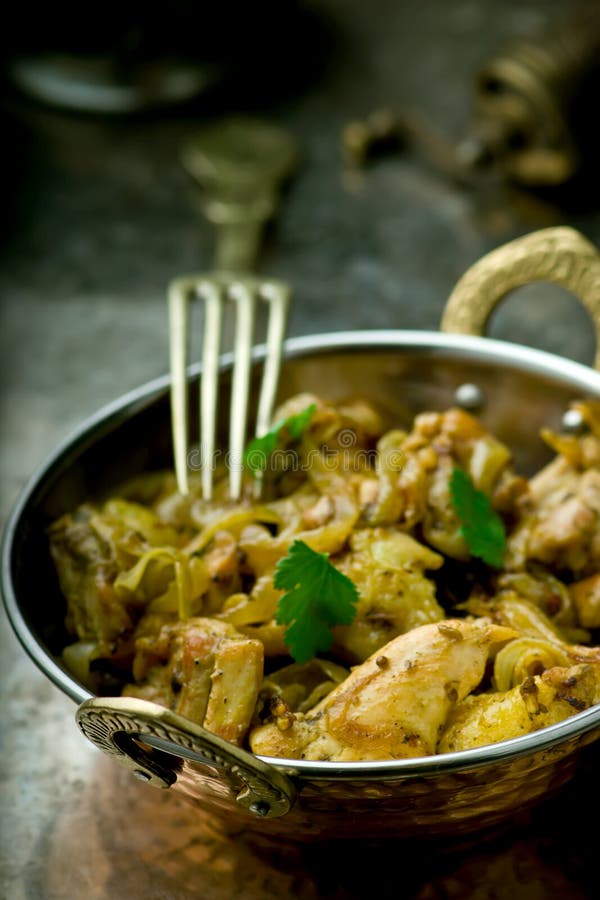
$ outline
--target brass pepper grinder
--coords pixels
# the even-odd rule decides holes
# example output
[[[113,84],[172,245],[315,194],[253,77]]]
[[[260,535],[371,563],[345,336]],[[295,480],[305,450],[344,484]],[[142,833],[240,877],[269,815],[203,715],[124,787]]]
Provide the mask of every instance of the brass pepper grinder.
[[[457,144],[441,134],[419,113],[409,110],[399,114],[379,109],[362,122],[350,123],[344,131],[342,141],[345,160],[350,167],[361,167],[375,153],[412,144],[437,170],[466,184],[475,180],[480,172],[493,169],[509,180],[531,188],[563,185],[588,166],[597,164],[599,141],[596,121],[600,91],[600,13],[593,11],[555,30],[534,38],[515,41],[482,67],[475,80],[474,113],[469,135]]]
[[[525,185],[544,186],[565,184],[595,156],[592,145],[597,145],[598,92],[600,88],[600,16],[590,16],[544,35],[541,39],[517,41],[485,65],[476,79],[471,164],[481,164],[491,161],[496,162],[509,178]],[[463,154],[469,145],[462,144]]]

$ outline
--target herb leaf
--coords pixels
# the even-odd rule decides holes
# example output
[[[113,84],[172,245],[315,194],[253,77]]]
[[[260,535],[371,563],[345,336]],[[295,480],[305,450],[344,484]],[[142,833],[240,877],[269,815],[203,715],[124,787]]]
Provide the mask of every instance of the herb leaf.
[[[297,440],[302,434],[308,425],[316,409],[316,404],[311,404],[306,409],[299,413],[291,416],[277,424],[264,435],[250,441],[245,450],[243,461],[253,474],[266,470],[269,458],[286,434],[290,440]]]
[[[355,616],[358,591],[354,583],[331,563],[326,554],[314,551],[301,540],[295,540],[286,556],[276,564],[274,587],[287,591],[279,600],[276,615],[276,623],[288,625],[285,634],[285,642],[296,663],[306,662],[318,653],[329,649],[333,639],[331,628],[336,625],[350,624]]]
[[[472,555],[478,557],[488,564],[498,568],[502,566],[506,548],[506,533],[503,521],[493,508],[487,495],[474,487],[469,475],[459,468],[454,468],[450,481],[450,490],[453,507],[461,523],[461,534],[465,539]]]

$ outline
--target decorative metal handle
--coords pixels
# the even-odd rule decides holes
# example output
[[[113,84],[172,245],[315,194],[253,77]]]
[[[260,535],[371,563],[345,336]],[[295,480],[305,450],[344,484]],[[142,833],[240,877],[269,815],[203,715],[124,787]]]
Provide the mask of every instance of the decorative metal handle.
[[[193,793],[188,787],[195,782],[194,772],[210,766],[213,779],[217,781],[220,793],[256,816],[273,818],[285,815],[292,807],[295,797],[294,786],[287,776],[245,751],[211,733],[189,720],[159,705],[135,698],[120,697],[116,698],[94,698],[80,705],[76,714],[77,724],[82,732],[93,744],[131,770],[137,778],[158,787],[167,788],[178,785],[187,794]]]
[[[446,305],[441,324],[441,331],[483,336],[490,314],[508,293],[531,282],[544,281],[558,284],[573,293],[587,309],[594,323],[596,334],[595,368],[600,369],[600,255],[596,247],[574,229],[567,227],[556,227],[537,231],[506,244],[489,253],[472,266],[457,283]]]

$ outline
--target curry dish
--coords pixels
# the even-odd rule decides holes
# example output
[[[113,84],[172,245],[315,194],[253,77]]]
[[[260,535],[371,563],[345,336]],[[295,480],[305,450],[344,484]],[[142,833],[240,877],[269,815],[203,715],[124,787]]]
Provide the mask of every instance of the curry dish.
[[[300,436],[284,432],[261,477],[261,498],[256,500],[256,481],[248,471],[242,502],[229,501],[226,465],[217,465],[213,500],[203,501],[198,478],[188,497],[178,494],[172,473],[149,473],[129,483],[107,500],[84,504],[50,526],[51,550],[67,605],[66,626],[73,639],[62,654],[69,669],[95,693],[142,697],[178,711],[218,735],[263,756],[340,761],[396,759],[456,751],[513,738],[557,722],[600,702],[600,646],[594,646],[594,630],[600,628],[600,406],[575,404],[587,426],[580,435],[542,432],[555,458],[529,480],[514,471],[510,450],[469,414],[459,409],[418,414],[410,431],[386,429],[378,412],[363,400],[332,406],[312,396],[300,395],[289,400],[277,414],[280,422],[314,405],[314,411]],[[276,567],[297,540],[322,555],[357,588],[354,616],[348,624],[333,624],[331,648],[302,663],[291,660],[285,626],[276,620],[282,591],[274,586]],[[475,556],[452,498],[452,474],[458,469],[467,474],[477,493],[485,495],[506,531],[502,563],[494,566]]]

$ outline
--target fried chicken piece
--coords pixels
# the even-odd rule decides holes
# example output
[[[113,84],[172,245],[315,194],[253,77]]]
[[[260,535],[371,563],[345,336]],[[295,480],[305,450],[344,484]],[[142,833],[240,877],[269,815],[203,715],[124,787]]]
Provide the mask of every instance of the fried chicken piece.
[[[514,629],[522,636],[538,638],[563,651],[573,665],[583,663],[589,664],[597,672],[600,685],[600,647],[571,642],[565,639],[565,631],[554,622],[538,607],[531,600],[525,599],[512,591],[507,590],[488,600],[475,597],[463,604],[463,608],[473,614],[486,616],[499,625]]]
[[[456,703],[468,695],[482,680],[488,660],[504,644],[518,635],[513,630],[495,625],[484,618],[471,621],[452,619],[419,627],[395,639],[351,672],[348,678],[307,714],[281,715],[274,722],[254,728],[250,734],[250,746],[257,755],[339,761],[379,760],[421,756],[435,753],[439,735]]]
[[[438,569],[443,563],[442,557],[407,534],[390,528],[373,528],[353,532],[349,538],[350,550],[330,558],[336,567],[354,582],[360,594],[352,624],[334,628],[334,652],[351,663],[361,662],[396,636],[424,624],[444,619],[444,612],[436,599],[434,582],[425,575],[425,569]],[[281,592],[273,586],[273,569],[256,580],[250,593],[231,596],[219,616],[249,636],[257,637],[263,642],[266,656],[284,655],[289,652],[284,643],[285,628],[275,623],[275,613]]]
[[[274,422],[281,422],[292,416],[297,415],[313,404],[316,408],[307,430],[316,443],[327,445],[330,451],[349,448],[348,438],[351,432],[355,439],[350,443],[352,447],[366,448],[372,446],[385,429],[382,418],[372,404],[359,398],[333,405],[310,393],[306,392],[292,396],[277,408],[274,417]]]
[[[50,533],[50,550],[56,567],[61,589],[67,601],[66,627],[70,633],[76,634],[80,641],[95,641],[98,648],[98,655],[110,655],[115,652],[115,644],[131,632],[134,623],[131,612],[117,595],[112,585],[119,570],[113,548],[94,527],[96,511],[92,506],[82,506],[72,515],[66,515],[53,524]]]
[[[193,618],[183,621],[165,621],[164,617],[148,616],[140,622],[136,639],[133,672],[136,683],[125,686],[123,695],[148,699],[170,708],[202,725],[214,734],[239,745],[243,742],[255,708],[263,674],[263,647],[260,641],[244,637],[230,624],[213,619]]]
[[[225,530],[221,530],[216,532],[204,558],[209,575],[214,582],[229,581],[237,571],[238,563],[238,548],[236,539],[231,533]]]
[[[350,551],[334,560],[337,568],[353,581],[360,593],[355,616],[351,625],[337,627],[334,632],[334,649],[340,656],[353,662],[362,662],[395,637],[421,625],[444,619],[444,611],[436,600],[434,583],[425,574],[425,569],[438,569],[444,561],[441,556],[405,533],[387,528],[375,528],[356,531],[350,537]]]
[[[498,623],[520,628],[516,623],[497,617],[496,610],[508,602],[509,609],[514,602],[520,610],[524,611],[523,602],[527,602],[527,609],[531,611],[534,606],[542,613],[547,632],[551,627],[558,639],[572,643],[589,643],[591,635],[584,627],[572,595],[571,587],[539,565],[534,565],[527,571],[504,572],[495,579],[495,592],[489,596],[479,595],[476,590],[470,599],[462,607],[475,614],[488,615]],[[536,622],[537,628],[542,619],[537,615]],[[525,624],[529,614],[522,620]]]
[[[567,568],[574,572],[586,572],[597,569],[600,564],[600,542],[597,537],[600,523],[600,471],[587,470],[561,492],[560,487],[544,497],[536,512],[536,522],[531,531],[528,547],[529,556],[560,568]]]
[[[437,748],[437,753],[446,753],[494,743],[524,735],[563,720],[593,705],[598,688],[598,677],[592,666],[583,664],[567,668],[555,667],[546,670],[541,675],[529,676],[522,683],[507,691],[468,696],[459,702],[451,713]]]
[[[571,584],[569,588],[569,592],[580,623],[584,628],[600,628],[600,574],[595,574],[585,579]]]
[[[416,418],[414,431],[407,440],[407,450],[415,440],[419,445],[419,436],[430,435],[431,448],[437,453],[438,461],[429,478],[425,515],[422,524],[423,534],[427,542],[440,551],[458,560],[468,560],[470,553],[463,536],[451,497],[450,482],[453,470],[457,465],[467,472],[476,488],[489,495],[493,506],[503,513],[511,512],[517,497],[526,490],[526,481],[513,473],[510,450],[487,431],[477,419],[460,409],[451,409],[443,413],[426,413]]]
[[[385,435],[378,444],[378,464],[379,486],[378,497],[365,509],[364,518],[371,525],[398,524],[405,528],[420,527],[427,543],[447,555],[460,560],[468,560],[470,555],[451,499],[450,480],[454,467],[461,467],[469,474],[476,488],[490,495],[493,507],[503,513],[512,513],[518,496],[526,490],[526,481],[514,474],[509,449],[489,433],[477,419],[460,409],[451,409],[445,412],[427,412],[416,417],[412,431],[408,434],[396,430]]]
[[[94,658],[109,657],[114,660],[131,652],[130,642],[134,627],[148,599],[144,591],[120,593],[116,581],[119,574],[131,569],[148,552],[165,545],[177,548],[180,538],[174,528],[160,520],[156,513],[136,503],[113,497],[98,507],[84,503],[72,513],[61,517],[49,528],[50,548],[62,591],[67,601],[66,628],[81,641],[95,642]]]
[[[557,435],[545,430],[541,436],[560,454],[531,479],[529,493],[520,501],[520,519],[509,538],[507,564],[512,569],[523,567],[530,560],[537,560],[558,570],[568,570],[578,577],[595,574],[600,567],[600,436],[596,433],[581,435]],[[586,404],[580,404],[580,411],[591,423],[593,430],[598,427],[597,410]]]

